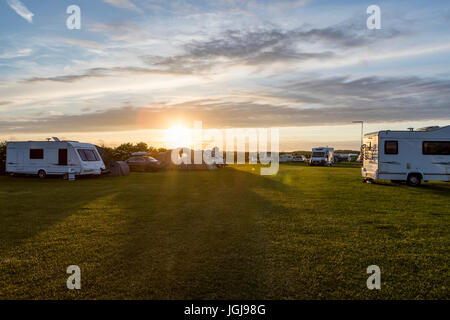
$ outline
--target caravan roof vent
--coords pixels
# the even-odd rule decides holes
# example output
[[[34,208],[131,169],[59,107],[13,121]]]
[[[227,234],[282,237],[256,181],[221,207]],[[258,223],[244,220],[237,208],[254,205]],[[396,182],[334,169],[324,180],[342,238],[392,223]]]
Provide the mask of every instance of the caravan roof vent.
[[[60,139],[56,137],[52,137],[54,141],[59,142],[60,140]]]
[[[429,127],[425,127],[417,129],[417,131],[423,131],[421,132],[431,131],[441,128],[438,126],[427,126]]]
[[[411,128],[407,128],[410,132],[414,131],[414,128],[410,127]]]

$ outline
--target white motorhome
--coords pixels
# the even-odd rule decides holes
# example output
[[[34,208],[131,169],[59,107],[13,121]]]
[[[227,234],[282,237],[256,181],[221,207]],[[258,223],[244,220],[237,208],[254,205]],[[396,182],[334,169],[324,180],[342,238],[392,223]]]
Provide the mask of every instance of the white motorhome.
[[[366,134],[364,140],[362,148],[363,152],[363,162],[362,175],[365,181],[380,180],[390,180],[393,182],[400,182],[405,181],[412,186],[416,186],[420,184],[422,180],[427,181],[450,181],[450,126],[443,127],[427,127],[414,131],[412,128],[408,131],[393,131],[389,130]]]
[[[334,162],[334,148],[324,147],[320,147],[316,148],[312,148],[312,152],[309,164],[312,166],[315,165],[321,165],[325,166],[325,165],[329,166],[333,164]]]
[[[66,177],[78,175],[98,175],[106,168],[99,153],[94,145],[87,143],[82,143],[74,141],[62,141],[53,137],[54,141],[7,142],[6,172],[10,174],[35,174],[44,179],[48,175],[61,175]]]

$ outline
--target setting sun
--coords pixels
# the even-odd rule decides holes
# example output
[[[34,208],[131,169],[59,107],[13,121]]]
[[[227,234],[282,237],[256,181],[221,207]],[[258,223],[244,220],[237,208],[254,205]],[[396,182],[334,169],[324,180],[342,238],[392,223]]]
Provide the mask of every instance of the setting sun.
[[[191,145],[191,131],[187,128],[183,126],[175,126],[166,130],[166,134],[165,141],[168,148],[186,147],[190,147]]]

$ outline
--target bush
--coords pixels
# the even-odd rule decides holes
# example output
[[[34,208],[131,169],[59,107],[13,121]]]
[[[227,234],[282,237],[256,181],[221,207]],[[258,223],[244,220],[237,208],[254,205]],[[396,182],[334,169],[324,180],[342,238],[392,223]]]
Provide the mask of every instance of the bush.
[[[1,175],[5,174],[6,166],[6,142],[4,141],[0,141],[0,175]]]

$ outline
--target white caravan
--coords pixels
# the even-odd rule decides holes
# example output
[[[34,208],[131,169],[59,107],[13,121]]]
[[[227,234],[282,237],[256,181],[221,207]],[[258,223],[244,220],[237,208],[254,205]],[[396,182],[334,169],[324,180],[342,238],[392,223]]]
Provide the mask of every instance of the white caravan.
[[[312,166],[313,165],[321,165],[325,166],[325,165],[329,166],[333,164],[334,160],[334,148],[323,147],[320,147],[316,148],[312,148],[312,152],[309,164]]]
[[[292,154],[283,154],[279,156],[279,162],[289,162],[293,161],[294,157]]]
[[[420,184],[421,180],[428,181],[450,181],[450,126],[443,127],[429,127],[416,130],[410,129],[410,131],[393,131],[389,130],[366,134],[364,137],[364,143],[362,147],[363,153],[363,162],[362,175],[365,181],[370,180],[390,180],[394,182],[400,182],[405,181],[412,186],[416,186]]]
[[[299,155],[301,156],[294,156],[292,160],[294,162],[304,162],[306,161],[306,157],[303,155]]]
[[[62,175],[66,177],[78,175],[98,175],[106,168],[101,157],[94,145],[87,143],[81,143],[73,141],[60,141],[56,137],[53,141],[7,142],[6,172],[10,174],[36,174],[41,178],[45,178],[46,175]]]

